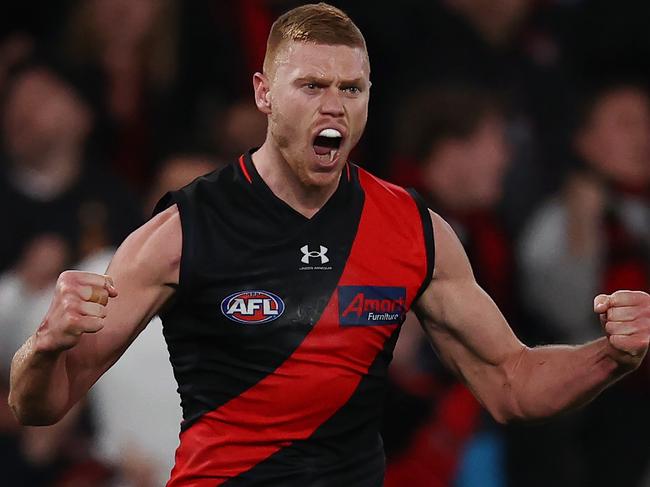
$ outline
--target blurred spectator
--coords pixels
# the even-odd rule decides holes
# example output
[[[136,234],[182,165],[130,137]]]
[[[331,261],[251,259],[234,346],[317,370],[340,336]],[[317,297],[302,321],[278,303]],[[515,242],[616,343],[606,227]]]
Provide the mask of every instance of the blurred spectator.
[[[593,316],[592,299],[596,294],[620,288],[648,289],[648,253],[650,242],[650,210],[648,196],[650,185],[650,110],[647,93],[637,86],[614,85],[595,92],[585,104],[582,120],[574,138],[574,146],[578,160],[562,191],[543,206],[531,221],[521,243],[521,256],[525,275],[524,286],[529,306],[548,320],[547,326],[553,327],[558,340],[576,343],[599,336],[602,330]]]
[[[260,147],[266,136],[267,123],[266,116],[259,111],[250,97],[235,99],[222,105],[213,100],[201,106],[200,115],[196,121],[196,129],[193,137],[198,147],[204,152],[212,154],[220,161],[228,163],[238,159],[240,155],[254,147]]]
[[[44,427],[27,427],[22,429],[20,437],[12,437],[7,445],[7,438],[2,439],[3,469],[3,484],[19,487],[77,487],[83,485],[108,486],[113,476],[112,469],[94,458],[92,451],[93,432],[88,413],[83,404],[79,404],[55,425]]]
[[[0,272],[12,266],[33,240],[43,234],[53,234],[61,236],[68,247],[67,254],[74,261],[98,248],[121,242],[141,221],[134,198],[124,190],[122,184],[101,168],[84,149],[92,124],[92,115],[84,102],[67,82],[46,66],[32,66],[18,73],[10,84],[2,116],[2,135],[6,153],[4,163],[0,168],[0,205],[11,210],[6,212],[4,224],[12,231],[0,233]]]
[[[385,120],[396,120],[399,130],[413,130],[418,123],[401,117],[394,109],[403,105],[407,96],[432,83],[463,83],[468,80],[495,94],[502,101],[512,155],[512,162],[503,184],[504,198],[503,218],[511,233],[517,232],[536,203],[546,195],[556,180],[563,159],[556,156],[565,146],[566,121],[567,77],[562,48],[551,24],[545,19],[548,4],[529,0],[447,0],[438,2],[407,2],[400,14],[410,30],[387,34],[395,37],[385,50],[392,53],[390,73],[373,85],[373,96],[378,93],[391,99]],[[392,180],[401,175],[401,164],[397,164],[389,170]],[[385,147],[385,129],[377,128],[379,145]],[[417,32],[417,42],[413,41],[411,32]]]
[[[513,288],[514,268],[509,236],[503,227],[497,208],[503,194],[504,177],[511,162],[511,151],[506,135],[506,123],[503,109],[498,99],[487,90],[463,84],[434,86],[416,93],[404,114],[400,136],[402,143],[400,160],[411,161],[410,176],[429,203],[431,208],[438,212],[451,224],[466,248],[479,282],[497,302],[506,315],[511,315],[514,308]]]
[[[230,104],[222,117],[215,118],[212,127],[218,153],[223,161],[232,162],[252,147],[260,147],[266,137],[267,123],[265,115],[260,112],[249,97]]]
[[[417,122],[412,126],[410,154],[419,162],[421,189],[430,206],[451,224],[463,243],[474,269],[478,281],[498,303],[512,321],[515,309],[513,259],[508,237],[500,223],[495,207],[502,196],[503,177],[511,158],[505,135],[505,124],[502,108],[493,96],[482,89],[460,86],[437,86],[417,95],[416,112],[407,116]],[[406,322],[403,331],[407,342],[399,344],[395,351],[397,367],[392,375],[397,387],[407,394],[414,377],[422,376],[422,366],[428,362],[433,381],[437,383],[433,396],[423,398],[433,402],[430,415],[414,434],[411,446],[388,466],[387,485],[449,485],[454,478],[463,485],[499,486],[504,482],[503,464],[488,464],[503,458],[501,443],[495,429],[469,391],[443,371],[432,351],[424,355],[422,347],[423,334],[417,341],[412,339],[414,323]],[[480,484],[473,483],[470,471],[481,478]],[[398,415],[387,413],[393,423]],[[473,456],[463,461],[463,455],[471,452]],[[411,356],[411,364],[402,356]],[[432,476],[438,483],[430,484]],[[463,470],[458,472],[459,465],[464,465]],[[413,474],[419,470],[419,478]],[[491,460],[485,462],[486,454]]]
[[[102,128],[112,135],[106,142],[114,169],[134,187],[143,188],[148,181],[154,158],[167,148],[173,138],[174,106],[172,95],[178,67],[177,2],[173,0],[86,0],[75,2],[66,35],[65,55],[72,65],[84,71],[87,84],[96,83],[95,90],[101,93],[100,106],[96,106]]]
[[[616,289],[648,289],[650,285],[650,209],[648,196],[650,187],[650,102],[647,92],[638,85],[626,83],[608,83],[589,92],[581,110],[573,145],[577,161],[561,192],[544,204],[531,222],[522,238],[520,253],[523,271],[523,284],[527,305],[552,332],[556,341],[581,342],[603,334],[600,324],[592,309],[593,297],[600,292],[610,293]],[[620,444],[630,430],[645,438],[650,432],[650,420],[647,413],[650,407],[650,375],[646,360],[639,370],[606,392],[582,413],[572,417],[574,428],[573,434],[563,433],[562,444],[579,442],[566,463],[577,472],[571,485],[597,486],[616,485],[638,486],[648,460],[647,448],[609,449],[602,446]],[[527,482],[533,482],[532,469],[522,470]],[[616,473],[605,465],[617,465]]]
[[[38,325],[48,306],[54,283],[59,273],[80,257],[103,247],[115,240],[120,240],[140,221],[131,197],[120,190],[120,185],[85,161],[84,145],[92,124],[92,116],[84,103],[65,80],[44,66],[32,66],[18,73],[10,83],[2,116],[3,138],[6,155],[0,179],[0,202],[5,210],[6,231],[0,234],[0,270],[6,271],[0,276],[0,340],[2,344],[1,369],[8,373],[10,357]],[[94,460],[91,453],[92,430],[87,410],[81,408],[53,428],[41,429],[22,429],[6,437],[11,455],[5,456],[8,482],[12,485],[38,486],[67,485],[101,485],[111,474],[108,468]]]

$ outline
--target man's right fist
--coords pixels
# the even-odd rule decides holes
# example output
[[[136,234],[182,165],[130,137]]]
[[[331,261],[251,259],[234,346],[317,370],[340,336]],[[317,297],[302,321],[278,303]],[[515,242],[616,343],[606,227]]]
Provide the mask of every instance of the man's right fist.
[[[106,316],[106,306],[109,299],[117,296],[117,291],[110,276],[78,271],[66,271],[59,276],[52,301],[48,311],[37,331],[37,346],[40,351],[51,352],[58,352],[72,348],[77,344],[84,333],[95,333],[103,328],[103,321]]]

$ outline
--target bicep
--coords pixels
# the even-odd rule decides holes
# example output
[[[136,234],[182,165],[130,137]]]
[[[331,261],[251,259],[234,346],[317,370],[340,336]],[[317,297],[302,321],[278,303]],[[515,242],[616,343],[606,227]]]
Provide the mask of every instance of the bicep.
[[[105,273],[112,278],[119,295],[110,299],[107,305],[103,328],[97,333],[83,335],[78,345],[68,351],[67,362],[71,382],[71,395],[73,400],[84,394],[87,390],[124,352],[162,306],[173,295],[173,289],[170,285],[178,282],[178,264],[180,257],[181,239],[179,214],[171,209],[160,214],[128,237],[116,252]]]
[[[469,262],[460,242],[449,225],[437,215],[432,214],[436,248],[436,259],[433,279],[414,307],[416,313],[432,344],[446,364],[459,375],[484,402],[488,401],[489,389],[501,383],[509,361],[515,359],[525,347],[516,337],[493,300],[475,281]]]

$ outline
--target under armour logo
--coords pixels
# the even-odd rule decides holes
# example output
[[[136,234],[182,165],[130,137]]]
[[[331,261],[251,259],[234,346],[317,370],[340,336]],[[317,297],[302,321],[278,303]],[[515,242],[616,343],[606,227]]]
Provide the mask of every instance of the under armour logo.
[[[309,264],[311,258],[320,258],[322,264],[328,263],[330,259],[326,255],[328,249],[327,247],[320,245],[320,251],[310,251],[307,244],[300,249],[304,255],[300,261],[306,264]]]

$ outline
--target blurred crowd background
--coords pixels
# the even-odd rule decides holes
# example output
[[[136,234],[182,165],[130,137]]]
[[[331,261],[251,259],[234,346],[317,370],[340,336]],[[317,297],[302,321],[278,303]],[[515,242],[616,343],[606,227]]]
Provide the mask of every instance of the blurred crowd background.
[[[478,280],[498,303],[517,334],[530,345],[583,342],[602,334],[591,308],[594,295],[622,288],[649,290],[650,267],[650,2],[621,0],[402,0],[395,2],[331,0],[350,14],[367,38],[373,80],[368,128],[353,157],[356,163],[398,184],[416,187],[435,210],[451,223],[467,250]],[[0,206],[3,216],[0,245],[0,386],[6,398],[11,356],[38,325],[47,308],[58,273],[71,267],[103,273],[115,247],[149,216],[154,203],[166,191],[234,161],[240,153],[263,142],[267,122],[253,104],[251,77],[262,66],[267,32],[277,15],[303,2],[287,0],[26,0],[5,2],[0,20]],[[397,347],[386,402],[384,437],[388,460],[387,487],[502,486],[650,486],[650,368],[646,364],[583,410],[538,424],[496,425],[469,392],[442,367],[413,318],[408,319]],[[2,399],[0,403],[0,484],[15,486],[159,486],[167,480],[177,442],[180,408],[159,321],[155,319],[112,370],[97,383],[86,400],[52,428],[20,428]]]

